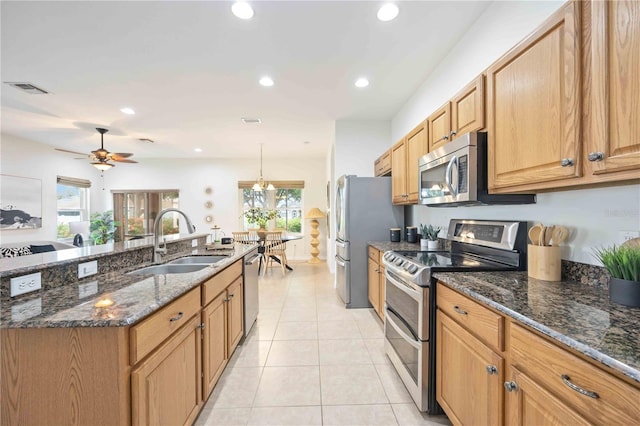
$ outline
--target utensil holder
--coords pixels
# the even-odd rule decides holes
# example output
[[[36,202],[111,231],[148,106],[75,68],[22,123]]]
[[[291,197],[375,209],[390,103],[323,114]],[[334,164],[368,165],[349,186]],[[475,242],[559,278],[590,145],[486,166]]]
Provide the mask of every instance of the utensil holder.
[[[528,244],[528,276],[537,279],[548,281],[561,281],[561,251],[559,246],[539,246]]]

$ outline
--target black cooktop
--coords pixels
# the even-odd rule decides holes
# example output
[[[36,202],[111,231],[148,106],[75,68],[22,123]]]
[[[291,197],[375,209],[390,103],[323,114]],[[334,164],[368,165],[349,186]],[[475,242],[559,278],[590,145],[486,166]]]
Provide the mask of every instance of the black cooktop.
[[[420,264],[428,267],[432,270],[450,271],[465,270],[483,271],[492,270],[509,270],[514,269],[513,267],[502,263],[480,258],[471,254],[452,253],[447,251],[393,251],[399,254],[417,264]]]

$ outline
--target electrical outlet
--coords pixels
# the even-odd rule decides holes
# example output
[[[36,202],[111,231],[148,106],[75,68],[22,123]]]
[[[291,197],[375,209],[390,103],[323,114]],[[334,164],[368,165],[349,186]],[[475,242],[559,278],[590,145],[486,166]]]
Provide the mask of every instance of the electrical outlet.
[[[79,297],[80,299],[96,294],[98,291],[98,282],[96,281],[92,281],[92,282],[81,284],[78,287]]]
[[[12,321],[23,321],[36,316],[40,315],[42,312],[42,301],[40,297],[20,304],[13,305],[11,308],[11,317]]]
[[[619,239],[623,242],[636,238],[640,237],[640,232],[636,231],[619,231]]]
[[[92,275],[96,274],[98,270],[97,260],[95,261],[87,262],[79,264],[78,265],[78,279],[83,278]]]
[[[197,247],[198,245],[198,241],[197,239],[193,239],[192,242],[192,248]]]
[[[10,282],[11,286],[11,290],[10,295],[12,297],[34,291],[41,289],[41,273],[39,272],[34,274],[24,275],[19,277],[11,278]]]

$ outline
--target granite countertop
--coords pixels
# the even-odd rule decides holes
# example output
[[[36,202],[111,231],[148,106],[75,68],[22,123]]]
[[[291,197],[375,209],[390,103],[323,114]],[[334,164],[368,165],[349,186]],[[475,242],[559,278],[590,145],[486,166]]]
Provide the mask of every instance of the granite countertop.
[[[637,382],[640,382],[640,308],[631,308],[609,301],[608,291],[601,287],[586,285],[573,281],[551,282],[538,280],[528,277],[526,272],[438,272],[433,275],[448,286],[520,322],[621,373]]]
[[[10,258],[2,258],[0,265],[0,276],[18,273],[22,271],[27,271],[31,272],[34,270],[81,259],[86,260],[91,260],[129,250],[134,250],[146,247],[152,247],[154,242],[154,237],[146,237],[141,239],[107,244],[67,249]],[[204,233],[196,233],[192,234],[176,234],[163,237],[167,242],[173,242],[200,238],[209,235]]]
[[[420,250],[420,243],[409,243],[405,241],[398,242],[382,241],[372,241],[367,243],[368,244],[384,252],[393,250],[394,251],[403,251]]]
[[[257,247],[257,245],[234,244],[234,249],[227,258],[213,265],[192,273],[156,275],[127,275],[127,272],[149,265],[140,265],[119,271],[88,277],[80,282],[59,287],[3,303],[0,310],[1,328],[43,328],[66,327],[110,327],[127,326],[137,322],[213,276]],[[102,308],[94,306],[99,302],[108,300],[113,302],[110,306]],[[215,254],[201,247],[195,254]]]

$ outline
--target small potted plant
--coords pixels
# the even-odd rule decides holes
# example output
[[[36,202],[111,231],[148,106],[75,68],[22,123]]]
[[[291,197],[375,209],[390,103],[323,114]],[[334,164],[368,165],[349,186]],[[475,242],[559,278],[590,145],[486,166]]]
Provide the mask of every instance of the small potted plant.
[[[603,264],[611,276],[611,281],[609,287],[610,300],[614,302],[633,307],[640,307],[640,247],[622,246],[618,247],[614,245],[610,248],[595,249],[595,255]]]
[[[102,213],[96,212],[91,214],[90,219],[90,237],[95,245],[105,244],[114,241],[115,235],[115,228],[121,224],[113,219],[113,212],[110,210]]]
[[[254,207],[247,210],[243,213],[249,224],[257,224],[259,227],[258,235],[263,239],[266,232],[266,225],[269,220],[273,220],[279,216],[277,210],[266,209],[258,207]]]
[[[420,242],[422,250],[426,250],[433,251],[438,250],[438,235],[441,229],[442,228],[435,228],[431,225],[426,225],[420,224],[421,238]]]

